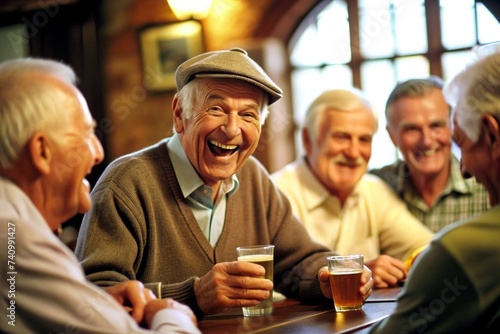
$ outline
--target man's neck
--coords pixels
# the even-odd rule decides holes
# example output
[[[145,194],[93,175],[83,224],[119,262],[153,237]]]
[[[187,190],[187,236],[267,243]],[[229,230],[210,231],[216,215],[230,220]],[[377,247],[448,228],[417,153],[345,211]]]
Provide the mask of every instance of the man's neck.
[[[427,175],[419,175],[415,173],[412,173],[412,182],[415,189],[429,208],[434,204],[438,197],[446,187],[450,174],[449,168],[438,174],[429,176]]]

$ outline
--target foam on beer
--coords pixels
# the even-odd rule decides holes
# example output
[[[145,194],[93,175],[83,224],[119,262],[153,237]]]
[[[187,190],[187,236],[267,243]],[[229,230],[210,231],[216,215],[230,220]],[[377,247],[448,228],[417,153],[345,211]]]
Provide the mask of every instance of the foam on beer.
[[[272,261],[273,259],[273,255],[246,255],[244,256],[240,256],[238,257],[238,261],[249,262],[257,262]]]

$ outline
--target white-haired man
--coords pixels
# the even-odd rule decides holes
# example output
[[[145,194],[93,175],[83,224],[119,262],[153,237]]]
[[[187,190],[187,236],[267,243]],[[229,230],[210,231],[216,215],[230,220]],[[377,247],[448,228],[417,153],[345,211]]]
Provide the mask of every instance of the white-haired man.
[[[55,61],[31,58],[8,61],[0,65],[0,174],[0,233],[1,293],[0,306],[4,313],[0,322],[0,332],[5,333],[61,333],[69,331],[87,333],[151,333],[139,327],[138,323],[164,333],[199,333],[193,313],[188,307],[171,300],[159,300],[138,281],[130,281],[103,290],[88,282],[75,256],[55,235],[62,223],[77,214],[86,212],[91,206],[88,181],[84,178],[104,157],[103,149],[94,132],[96,126],[84,98],[75,85],[76,76],[70,67]]]
[[[405,205],[381,179],[366,172],[372,149],[372,139],[377,129],[377,119],[370,104],[358,89],[336,89],[321,93],[311,104],[307,111],[304,125],[302,129],[302,141],[306,154],[273,174],[273,180],[289,199],[294,212],[301,220],[310,234],[314,239],[343,254],[363,253],[367,266],[372,270],[375,286],[382,287],[395,286],[406,278],[411,261],[431,239],[432,233],[408,211]]]

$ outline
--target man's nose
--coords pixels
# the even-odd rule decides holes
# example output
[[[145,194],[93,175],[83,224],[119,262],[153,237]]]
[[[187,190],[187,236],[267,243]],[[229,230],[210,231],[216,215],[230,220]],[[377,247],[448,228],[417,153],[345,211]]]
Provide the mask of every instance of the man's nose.
[[[226,117],[226,119],[224,123],[221,127],[221,128],[226,134],[228,138],[233,138],[237,136],[241,133],[241,123],[242,121],[239,115],[235,112],[230,112]]]
[[[431,145],[434,140],[435,136],[435,133],[429,128],[426,127],[422,128],[422,141],[425,146],[427,146]]]
[[[356,159],[359,157],[360,153],[360,149],[358,141],[354,139],[355,140],[351,140],[347,146],[344,151],[346,156],[351,159]]]

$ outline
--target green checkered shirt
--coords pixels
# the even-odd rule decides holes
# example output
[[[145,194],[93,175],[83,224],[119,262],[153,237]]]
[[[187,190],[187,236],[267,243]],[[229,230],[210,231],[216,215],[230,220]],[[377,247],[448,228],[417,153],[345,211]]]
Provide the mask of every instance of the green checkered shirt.
[[[409,170],[404,161],[399,160],[394,164],[378,169],[371,170],[370,173],[377,175],[387,182],[390,186],[406,203],[410,211],[421,221],[435,233],[445,226],[452,223],[483,212],[489,208],[489,204],[488,195],[486,189],[473,178],[465,179],[461,176],[459,162],[454,156],[451,161],[451,175],[445,188],[439,196],[433,206],[429,208],[427,205],[414,189],[409,174]]]

